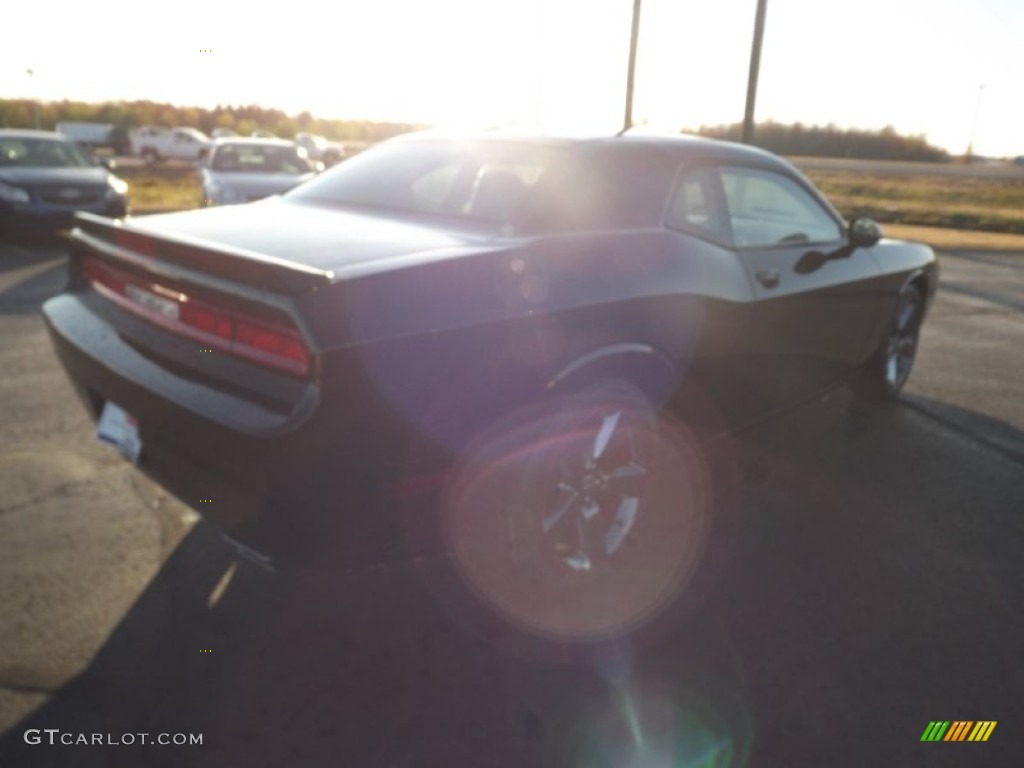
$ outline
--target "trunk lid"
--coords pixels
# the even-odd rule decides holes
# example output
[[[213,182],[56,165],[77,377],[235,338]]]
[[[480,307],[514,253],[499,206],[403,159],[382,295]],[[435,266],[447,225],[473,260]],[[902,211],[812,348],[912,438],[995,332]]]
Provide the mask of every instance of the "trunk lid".
[[[485,242],[482,234],[395,219],[369,213],[332,209],[308,203],[299,203],[280,198],[273,198],[246,205],[217,207],[185,212],[133,218],[126,223],[131,229],[158,238],[168,238],[206,244],[211,248],[306,268],[337,278],[380,271],[391,266],[461,254],[478,248]]]

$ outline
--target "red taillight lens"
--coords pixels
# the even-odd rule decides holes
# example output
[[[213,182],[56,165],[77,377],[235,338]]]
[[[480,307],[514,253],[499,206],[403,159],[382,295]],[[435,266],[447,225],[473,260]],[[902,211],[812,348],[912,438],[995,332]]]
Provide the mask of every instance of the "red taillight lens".
[[[81,266],[82,275],[93,288],[125,309],[175,333],[197,340],[204,344],[269,367],[298,376],[307,376],[311,366],[311,355],[300,333],[287,325],[263,321],[242,313],[219,308],[172,289],[123,274],[90,257],[84,257]]]
[[[180,305],[179,320],[186,325],[204,332],[221,338],[231,342],[233,336],[231,317],[227,314],[209,309],[202,305],[192,302],[187,302]]]
[[[90,259],[84,259],[82,266],[82,273],[89,282],[95,285],[101,285],[111,291],[123,295],[125,291],[125,284],[123,280],[94,260]]]
[[[113,239],[116,244],[124,248],[139,254],[152,257],[157,256],[157,249],[156,242],[152,239],[138,233],[119,229],[115,231]]]
[[[295,372],[309,370],[309,353],[298,333],[289,328],[236,318],[233,351],[237,354],[259,361],[275,360]]]

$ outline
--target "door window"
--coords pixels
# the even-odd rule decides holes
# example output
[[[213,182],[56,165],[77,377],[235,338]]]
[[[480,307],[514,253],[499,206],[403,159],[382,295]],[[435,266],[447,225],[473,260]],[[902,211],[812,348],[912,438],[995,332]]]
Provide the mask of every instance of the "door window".
[[[839,223],[811,194],[792,179],[774,172],[743,168],[727,167],[720,170],[735,247],[749,247],[807,243],[829,243],[841,240],[843,235]]]

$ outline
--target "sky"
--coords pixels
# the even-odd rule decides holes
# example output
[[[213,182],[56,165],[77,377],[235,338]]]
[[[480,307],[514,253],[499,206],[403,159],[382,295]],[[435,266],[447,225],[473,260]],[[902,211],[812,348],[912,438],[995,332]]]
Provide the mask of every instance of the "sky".
[[[325,117],[385,120],[468,128],[510,124],[556,131],[612,133],[622,124],[632,0],[311,0],[298,4],[195,0],[143,5],[134,0],[54,0],[19,4],[0,50],[0,97],[90,101],[147,99],[184,105],[255,104]],[[994,156],[1024,156],[1024,2],[1017,0],[768,0],[756,119],[874,129],[890,125],[960,155],[972,141],[975,153]],[[756,0],[643,0],[633,113],[635,122],[672,130],[742,121]]]

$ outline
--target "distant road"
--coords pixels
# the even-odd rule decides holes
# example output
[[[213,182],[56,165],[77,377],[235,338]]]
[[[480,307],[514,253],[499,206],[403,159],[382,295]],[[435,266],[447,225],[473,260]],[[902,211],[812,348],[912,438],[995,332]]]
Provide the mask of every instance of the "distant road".
[[[966,178],[1012,180],[1024,181],[1024,166],[1014,165],[1010,163],[972,164],[911,162],[844,158],[802,157],[788,157],[787,159],[803,171],[844,171],[897,176],[948,176]]]

